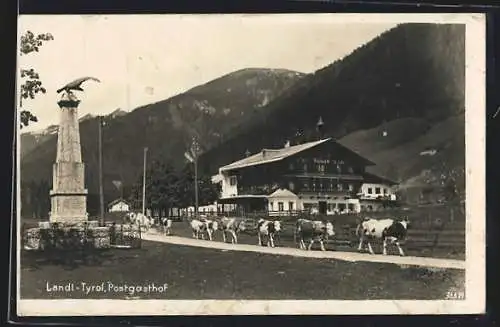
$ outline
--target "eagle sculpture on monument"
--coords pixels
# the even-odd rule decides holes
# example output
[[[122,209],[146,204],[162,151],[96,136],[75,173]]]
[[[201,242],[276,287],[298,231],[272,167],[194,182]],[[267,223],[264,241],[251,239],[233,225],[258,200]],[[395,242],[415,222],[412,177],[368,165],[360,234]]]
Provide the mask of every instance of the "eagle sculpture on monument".
[[[60,92],[65,91],[69,93],[74,90],[80,91],[84,91],[81,86],[82,83],[88,80],[92,80],[100,83],[100,80],[94,77],[83,77],[75,80],[67,84],[61,88],[57,90],[57,93],[62,93]]]

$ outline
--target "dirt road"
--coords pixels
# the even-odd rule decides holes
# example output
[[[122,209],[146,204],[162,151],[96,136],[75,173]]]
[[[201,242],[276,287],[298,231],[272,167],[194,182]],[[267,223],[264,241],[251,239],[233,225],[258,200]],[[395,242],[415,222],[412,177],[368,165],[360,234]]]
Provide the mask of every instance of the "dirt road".
[[[416,266],[432,268],[453,269],[465,270],[465,261],[459,260],[409,256],[402,257],[398,256],[390,255],[385,256],[381,255],[372,255],[363,253],[332,251],[308,251],[292,248],[280,247],[272,248],[255,245],[241,244],[233,244],[214,241],[199,240],[190,238],[171,236],[166,236],[153,232],[142,234],[144,240],[180,245],[207,248],[218,249],[224,251],[235,251],[254,252],[278,255],[284,255],[297,257],[314,258],[334,259],[353,262],[359,261],[383,263],[390,263],[405,266]]]

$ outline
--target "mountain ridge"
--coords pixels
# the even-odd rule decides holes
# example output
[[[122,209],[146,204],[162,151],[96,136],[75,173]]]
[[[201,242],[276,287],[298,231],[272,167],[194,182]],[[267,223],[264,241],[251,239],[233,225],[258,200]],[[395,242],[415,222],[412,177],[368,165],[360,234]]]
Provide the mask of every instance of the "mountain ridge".
[[[357,48],[349,55],[301,79],[286,93],[272,102],[267,110],[253,121],[239,127],[239,131],[234,138],[222,144],[217,148],[202,155],[200,161],[205,173],[215,173],[218,166],[234,161],[241,157],[247,149],[251,152],[258,152],[261,148],[281,146],[287,138],[297,143],[314,137],[317,119],[321,116],[325,123],[323,127],[325,133],[334,138],[340,139],[355,131],[374,128],[388,121],[404,118],[422,118],[429,124],[436,124],[452,116],[463,113],[465,109],[465,26],[460,24],[402,24],[381,34],[371,41]]]
[[[267,69],[239,70],[236,77],[230,73],[168,99],[141,106],[123,115],[105,117],[105,125],[102,130],[103,138],[103,160],[106,198],[112,198],[118,195],[116,188],[112,184],[112,180],[123,180],[125,189],[137,180],[142,171],[142,149],[146,146],[150,149],[148,162],[156,160],[174,163],[174,168],[181,168],[186,163],[183,154],[189,146],[192,135],[197,135],[203,149],[211,148],[230,135],[232,128],[250,116],[259,114],[264,109],[263,102],[270,101],[289,87],[302,77],[303,73],[288,71],[275,71]],[[44,180],[51,181],[53,163],[56,153],[56,137],[54,136],[23,155],[21,162],[21,182],[40,181]],[[86,165],[86,185],[93,197],[97,191],[97,121],[95,117],[80,122],[80,134],[82,150],[82,157]],[[89,203],[92,208],[95,203]],[[231,87],[231,92],[226,91]]]

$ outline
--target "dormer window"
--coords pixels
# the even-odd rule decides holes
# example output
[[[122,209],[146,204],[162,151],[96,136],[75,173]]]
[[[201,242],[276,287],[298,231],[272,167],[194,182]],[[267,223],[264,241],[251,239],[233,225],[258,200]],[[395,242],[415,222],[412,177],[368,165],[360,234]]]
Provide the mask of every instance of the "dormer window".
[[[230,184],[231,186],[235,186],[237,183],[237,177],[235,176],[231,176],[230,179]]]

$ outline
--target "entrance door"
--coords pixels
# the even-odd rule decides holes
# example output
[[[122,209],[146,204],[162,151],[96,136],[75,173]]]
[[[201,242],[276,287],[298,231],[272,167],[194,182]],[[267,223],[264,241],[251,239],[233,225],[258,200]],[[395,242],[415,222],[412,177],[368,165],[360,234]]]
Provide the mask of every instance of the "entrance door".
[[[319,201],[319,214],[321,214],[326,215],[327,213],[327,202],[325,201]]]

